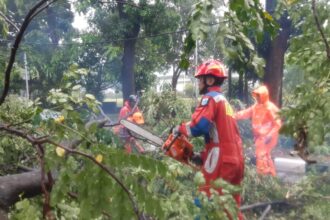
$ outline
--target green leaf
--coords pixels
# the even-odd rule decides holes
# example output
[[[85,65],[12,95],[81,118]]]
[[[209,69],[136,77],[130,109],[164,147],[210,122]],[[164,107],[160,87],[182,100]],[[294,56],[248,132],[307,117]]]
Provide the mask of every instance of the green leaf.
[[[94,101],[95,100],[96,100],[95,96],[91,94],[86,94],[85,97],[89,99]]]

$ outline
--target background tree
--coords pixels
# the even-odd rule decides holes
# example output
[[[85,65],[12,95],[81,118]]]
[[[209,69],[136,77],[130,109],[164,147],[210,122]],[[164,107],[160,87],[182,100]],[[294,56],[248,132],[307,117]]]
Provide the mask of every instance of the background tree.
[[[96,2],[93,6],[95,13],[90,17],[90,21],[96,25],[94,31],[98,31],[102,37],[108,40],[109,44],[120,49],[122,63],[120,77],[123,93],[123,98],[127,98],[131,94],[151,83],[155,81],[155,77],[152,73],[161,71],[167,67],[165,64],[165,57],[169,50],[170,44],[174,40],[170,33],[177,31],[177,22],[179,17],[175,10],[175,5],[166,1],[157,1],[153,4],[148,1],[139,1],[137,4],[132,1],[126,2],[118,1],[114,4],[107,2]],[[85,12],[91,9],[91,7],[86,7],[82,3],[79,9]]]
[[[38,96],[49,90],[50,86],[59,83],[59,79],[61,78],[61,74],[70,63],[69,53],[64,53],[64,48],[58,45],[60,40],[64,43],[68,40],[67,36],[73,33],[73,29],[71,25],[73,18],[73,14],[70,9],[70,4],[64,2],[56,6],[48,6],[40,20],[31,23],[26,32],[23,47],[18,52],[19,54],[15,72],[17,72],[12,89],[18,91],[24,88],[25,83],[22,80],[24,65],[24,58],[23,53],[27,53],[27,60],[30,65],[31,63],[30,74],[30,90],[32,94]],[[7,1],[6,6],[9,17],[17,26],[19,26],[28,10],[36,1],[31,1]],[[17,32],[12,25],[9,40],[12,40]],[[61,56],[67,56],[61,60]],[[42,86],[40,86],[40,82],[42,82]],[[41,98],[45,98],[43,95]]]
[[[289,52],[287,55],[286,64],[294,67],[297,75],[303,76],[303,82],[295,86],[295,90],[292,94],[291,105],[283,108],[283,115],[288,118],[282,131],[296,138],[297,142],[295,146],[300,155],[306,158],[308,155],[308,151],[314,151],[323,146],[328,146],[329,129],[330,124],[329,115],[330,110],[329,99],[329,91],[330,86],[329,81],[330,54],[329,43],[330,30],[328,23],[328,16],[330,9],[327,1],[314,1],[310,2],[298,1],[290,5],[289,14],[292,19],[294,28],[301,30],[290,41]]]
[[[278,12],[280,17],[277,21],[279,25],[279,30],[277,36],[272,40],[269,39],[269,35],[267,35],[266,43],[265,48],[263,55],[266,61],[265,74],[263,80],[269,89],[271,102],[272,101],[279,106],[283,105],[282,104],[282,89],[283,85],[282,80],[283,80],[284,62],[284,57],[287,49],[289,45],[288,44],[292,30],[291,25],[291,21],[287,12],[283,7],[279,7],[280,12]],[[266,1],[266,11],[271,15],[276,17],[276,10],[277,0],[272,0],[270,1]]]
[[[116,71],[114,62],[119,62],[121,49],[115,45],[94,29],[94,36],[82,34],[74,39],[67,35],[70,47],[62,47],[70,50],[63,51],[74,55],[63,69],[62,76],[49,91],[45,90],[46,97],[41,104],[38,99],[32,100],[11,96],[0,103],[0,142],[1,174],[8,174],[0,177],[0,209],[10,210],[10,219],[38,219],[42,218],[87,219],[113,218],[142,219],[158,218],[164,219],[184,217],[190,219],[197,217],[215,219],[225,219],[226,212],[237,213],[236,206],[231,195],[239,190],[219,180],[213,183],[224,188],[224,194],[220,197],[214,194],[211,201],[197,190],[198,186],[203,180],[191,168],[175,162],[160,153],[148,155],[127,155],[119,149],[116,138],[109,130],[102,127],[106,121],[94,121],[87,123],[97,111],[99,103],[92,94],[83,93],[103,84],[96,83],[102,80],[112,80]],[[329,4],[325,1],[297,2],[288,11],[294,25],[301,28],[301,33],[291,40],[286,62],[304,74],[304,80],[293,95],[293,106],[285,110],[286,124],[284,131],[296,136],[307,135],[309,143],[317,149],[328,148],[329,126],[329,53],[328,39],[329,31],[326,20],[329,14]],[[221,22],[219,33],[219,47],[224,49],[224,55],[233,60],[233,67],[240,72],[252,69],[257,73],[263,70],[263,63],[258,59],[254,42],[248,36],[252,35],[256,37],[256,41],[265,30],[271,32],[269,28],[273,28],[271,19],[260,8],[258,4],[252,1],[230,1],[228,12]],[[320,220],[329,215],[328,205],[325,201],[329,192],[329,178],[320,177],[296,188],[291,185],[284,192],[276,190],[284,188],[271,179],[265,180],[254,174],[248,178],[244,196],[253,195],[245,200],[250,202],[274,198],[278,199],[286,197],[285,202],[293,202],[295,210],[299,205],[299,211],[290,210],[280,217],[285,219],[314,216]],[[191,100],[177,100],[170,89],[162,94],[146,94],[145,101],[147,108],[146,114],[157,127],[152,129],[159,134],[170,126],[167,121],[189,117]],[[212,12],[213,1],[203,1],[194,8],[190,24],[192,31],[187,37],[185,52],[189,52],[194,47],[195,37],[206,38],[211,26],[207,18]],[[34,40],[51,41],[58,38],[54,35],[35,34]],[[45,118],[43,106],[55,109],[58,113]],[[27,165],[38,170],[20,174],[20,165]],[[91,43],[99,44],[108,42],[109,47],[91,47]],[[59,66],[62,59],[70,59],[65,56],[57,56],[58,60],[51,58]],[[193,202],[197,196],[202,203],[202,208],[196,207]],[[32,188],[34,199],[24,199],[28,194]],[[144,52],[156,51],[157,43]],[[266,186],[272,186],[269,194],[263,193]],[[189,56],[180,63],[187,65]],[[89,76],[99,71],[102,76]],[[194,144],[197,148],[202,146],[197,140]],[[81,40],[86,43],[76,45],[76,41]],[[84,47],[80,52],[74,46]],[[117,27],[118,22],[107,28]],[[47,70],[47,66],[39,69],[43,71]],[[151,44],[151,40],[142,45]],[[306,139],[302,139],[302,144],[306,143]],[[262,191],[253,192],[255,188]],[[169,120],[161,120],[162,116]]]
[[[259,2],[254,0],[249,1],[245,4],[243,4],[239,1],[231,1],[224,5],[224,6],[228,7],[228,11],[224,10],[224,16],[220,16],[214,8],[215,5],[217,5],[215,1],[209,0],[208,1],[197,3],[192,13],[189,23],[190,33],[186,39],[185,53],[181,63],[183,67],[187,67],[189,65],[189,61],[185,55],[189,54],[195,46],[195,40],[199,39],[204,42],[210,35],[211,24],[209,20],[210,16],[209,15],[213,13],[219,25],[215,36],[218,46],[221,50],[225,59],[225,63],[229,65],[231,71],[238,73],[240,77],[238,88],[245,88],[245,91],[242,89],[240,96],[247,92],[247,80],[250,76],[257,75],[260,77],[264,75],[264,60],[259,56],[257,45],[260,45],[264,39],[264,31],[268,32],[273,37],[277,31],[277,24],[268,13],[264,13],[263,9]]]

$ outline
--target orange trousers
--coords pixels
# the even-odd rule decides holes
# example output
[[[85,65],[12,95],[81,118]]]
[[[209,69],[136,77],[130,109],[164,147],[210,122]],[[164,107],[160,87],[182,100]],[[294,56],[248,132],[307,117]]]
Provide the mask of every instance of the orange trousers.
[[[259,137],[255,139],[256,153],[256,163],[257,173],[265,175],[269,175],[276,176],[276,171],[274,163],[271,157],[271,153],[274,148],[276,147],[278,140],[278,136],[279,135],[275,134],[269,137],[265,136],[263,136]]]

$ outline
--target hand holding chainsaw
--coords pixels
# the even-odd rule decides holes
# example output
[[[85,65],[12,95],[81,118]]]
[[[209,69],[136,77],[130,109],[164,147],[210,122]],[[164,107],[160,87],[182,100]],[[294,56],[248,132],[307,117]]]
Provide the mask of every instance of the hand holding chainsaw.
[[[185,136],[180,134],[179,126],[175,126],[170,133],[170,134],[165,142],[160,138],[136,124],[126,120],[121,120],[119,123],[131,131],[145,138],[151,142],[157,145],[162,147],[163,152],[168,156],[172,157],[174,159],[184,163],[189,164],[189,160],[197,165],[201,165],[202,161],[199,155],[193,153],[193,146]]]
[[[175,136],[180,135],[180,131],[179,130],[180,126],[178,125],[172,128],[172,134]]]

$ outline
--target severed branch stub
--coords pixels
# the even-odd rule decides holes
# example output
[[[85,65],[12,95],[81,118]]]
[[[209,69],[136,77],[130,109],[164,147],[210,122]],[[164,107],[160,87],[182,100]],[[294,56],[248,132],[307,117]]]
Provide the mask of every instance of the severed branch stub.
[[[258,220],[264,220],[267,215],[271,209],[271,205],[269,205],[271,204],[267,205],[266,209],[264,210],[262,214]]]

